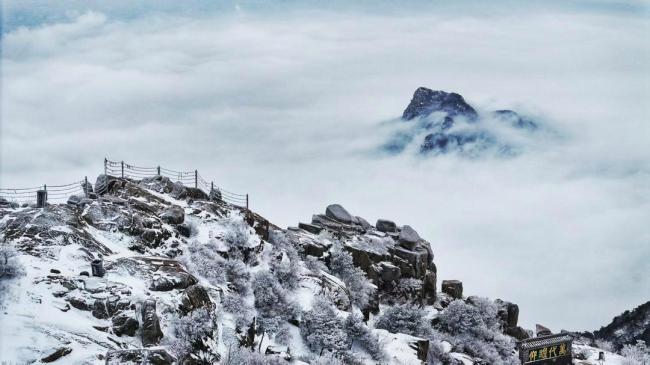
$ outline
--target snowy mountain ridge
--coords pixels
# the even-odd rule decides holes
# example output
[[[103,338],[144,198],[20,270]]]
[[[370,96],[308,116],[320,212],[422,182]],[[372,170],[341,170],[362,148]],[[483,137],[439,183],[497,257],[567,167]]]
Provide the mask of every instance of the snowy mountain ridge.
[[[103,187],[100,192],[70,197],[67,204],[55,204],[44,207],[18,206],[0,198],[0,363],[106,364],[518,364],[516,341],[533,335],[518,325],[519,307],[511,302],[464,295],[461,281],[439,280],[431,243],[420,237],[414,228],[381,218],[373,225],[337,204],[329,205],[324,214],[315,214],[310,221],[283,230],[254,212],[228,204],[215,195],[158,176],[136,180],[100,175],[95,185]],[[595,364],[599,352],[594,341],[575,334],[574,353],[582,364]],[[606,364],[621,364],[635,360],[606,351]]]

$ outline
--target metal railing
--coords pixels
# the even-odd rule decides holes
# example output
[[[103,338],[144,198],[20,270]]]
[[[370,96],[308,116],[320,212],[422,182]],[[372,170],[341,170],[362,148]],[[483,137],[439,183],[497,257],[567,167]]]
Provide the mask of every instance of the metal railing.
[[[210,196],[241,208],[249,209],[249,195],[236,193],[217,187],[199,174],[198,170],[188,171],[176,171],[159,166],[153,167],[143,167],[130,164],[120,161],[112,161],[104,158],[104,174],[138,181],[146,178],[161,176],[169,178],[175,182],[179,182],[184,186],[193,187],[201,190]],[[83,195],[88,197],[90,192],[87,176],[84,179],[66,184],[56,185],[45,184],[41,186],[22,188],[0,188],[0,198],[13,203],[24,204],[36,203],[40,207],[44,206],[46,202],[65,203],[71,195]]]
[[[244,208],[249,209],[249,195],[236,193],[215,186],[213,181],[208,182],[197,170],[187,171],[179,171],[166,168],[161,166],[149,167],[138,166],[121,161],[112,161],[104,158],[104,171],[106,175],[114,176],[136,180],[158,176],[166,177],[185,186],[193,187],[201,190],[210,196],[217,196],[222,200],[232,205]]]

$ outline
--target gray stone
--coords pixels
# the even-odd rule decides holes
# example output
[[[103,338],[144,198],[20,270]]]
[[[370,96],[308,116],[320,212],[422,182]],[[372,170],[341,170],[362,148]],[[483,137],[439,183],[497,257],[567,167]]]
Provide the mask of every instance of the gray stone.
[[[41,362],[46,363],[48,363],[56,361],[62,357],[67,355],[71,353],[72,349],[68,347],[61,347],[56,350],[50,354],[42,358],[41,357]]]
[[[403,226],[399,235],[399,241],[402,246],[412,249],[416,246],[421,239],[417,232],[409,225]]]
[[[350,224],[352,223],[352,217],[345,208],[338,204],[331,204],[326,209],[325,215],[330,218],[343,223]]]
[[[182,224],[184,221],[184,211],[181,207],[177,206],[173,206],[166,209],[161,213],[160,217],[163,222],[170,224]]]
[[[520,341],[523,340],[527,339],[531,337],[529,333],[526,330],[519,326],[515,327],[506,329],[506,334]]]
[[[181,299],[181,303],[180,308],[184,313],[188,313],[196,309],[204,307],[205,308],[210,308],[213,304],[207,291],[203,286],[197,285],[192,285],[185,290]]]
[[[400,268],[390,263],[386,262],[379,262],[379,268],[380,272],[379,274],[381,278],[384,282],[398,281],[401,276],[401,272]]]
[[[461,281],[455,280],[442,280],[442,292],[447,294],[451,297],[455,299],[462,299],[463,291],[463,286]]]
[[[359,225],[365,230],[370,230],[372,227],[370,223],[362,217],[356,216],[353,218],[355,219],[355,223]]]
[[[136,319],[129,315],[123,313],[112,318],[112,325],[113,333],[118,336],[126,335],[131,337],[135,335],[136,332],[139,327],[139,323]]]
[[[424,277],[422,290],[423,292],[423,296],[426,300],[428,304],[432,304],[436,301],[437,287],[437,276],[435,272],[431,271],[427,271]]]
[[[185,223],[178,225],[176,228],[179,233],[180,234],[185,237],[188,238],[191,236],[192,230],[190,225],[186,223]]]
[[[323,229],[322,227],[316,225],[305,223],[299,223],[298,228],[302,229],[308,232],[315,234],[319,234]]]
[[[540,324],[536,324],[536,336],[538,337],[542,336],[551,335],[552,333],[552,331],[548,328]]]
[[[141,333],[143,346],[148,347],[157,345],[162,338],[163,334],[160,327],[159,318],[156,312],[156,303],[155,299],[149,298],[142,303],[141,309],[142,329]]]
[[[376,229],[381,232],[387,232],[385,233],[392,232],[397,232],[397,228],[396,224],[392,221],[383,219],[378,219],[376,223]]]

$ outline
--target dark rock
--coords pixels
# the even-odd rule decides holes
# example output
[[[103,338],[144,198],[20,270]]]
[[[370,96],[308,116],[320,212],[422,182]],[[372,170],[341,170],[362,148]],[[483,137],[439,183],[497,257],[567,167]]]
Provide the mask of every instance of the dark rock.
[[[409,342],[409,347],[415,350],[416,350],[418,359],[426,363],[430,344],[429,340],[420,338],[417,338]]]
[[[352,223],[352,216],[341,205],[337,204],[332,204],[327,207],[325,214],[327,217],[343,223],[350,224]]]
[[[308,232],[315,234],[319,234],[323,229],[322,227],[311,224],[305,223],[299,223],[298,228],[302,229]]]
[[[192,285],[185,290],[181,299],[180,310],[185,313],[189,313],[195,309],[204,307],[205,308],[210,308],[213,304],[207,291],[203,286],[197,285]]]
[[[50,269],[50,273],[56,274],[60,274],[61,272],[60,270],[56,269]]]
[[[401,277],[401,272],[400,268],[396,266],[391,263],[385,262],[379,262],[379,273],[381,280],[385,282],[398,281]]]
[[[91,262],[91,267],[92,275],[98,277],[103,277],[105,274],[105,270],[103,265],[103,261],[100,259],[96,259]]]
[[[86,271],[82,271],[78,274],[81,276],[85,276],[88,277],[90,276],[88,272]]]
[[[463,286],[461,281],[455,280],[442,280],[442,292],[447,294],[451,297],[455,299],[462,299],[463,291]]]
[[[160,217],[163,222],[170,224],[182,224],[184,221],[184,211],[181,207],[177,206],[173,206],[166,209],[161,213]]]
[[[394,255],[394,261],[400,268],[402,272],[402,276],[411,277],[422,279],[427,271],[429,255],[427,250],[423,247],[419,246],[412,250],[409,250],[401,246],[397,246],[392,251]]]
[[[359,225],[366,231],[371,229],[372,227],[370,223],[362,217],[356,216],[354,218],[354,223]]]
[[[403,226],[399,235],[399,241],[401,245],[407,248],[412,250],[418,243],[421,239],[417,232],[413,228],[408,225]]]
[[[442,91],[434,91],[428,88],[420,87],[415,92],[411,101],[405,110],[402,117],[405,120],[411,120],[417,117],[425,117],[434,112],[446,112],[448,117],[462,116],[471,121],[475,120],[478,116],[475,110],[468,104],[465,101],[461,95],[454,93],[449,93]]]
[[[71,306],[77,309],[86,311],[91,309],[91,307],[86,301],[81,298],[73,297],[67,299]]]
[[[139,327],[138,321],[134,318],[128,315],[123,313],[113,317],[112,322],[113,333],[118,336],[126,335],[133,337]]]
[[[204,201],[210,200],[208,194],[206,193],[202,190],[198,188],[190,187],[186,187],[185,192],[182,196],[179,196],[180,200],[181,199],[204,200],[206,200]]]
[[[185,237],[188,238],[191,236],[192,230],[190,225],[186,223],[184,223],[177,226],[176,227],[176,228],[180,235]]]
[[[265,355],[278,357],[288,361],[292,359],[289,348],[288,346],[268,346],[265,351]]]
[[[307,255],[317,257],[322,257],[326,249],[327,248],[319,244],[310,242],[308,242],[302,245],[304,254]]]
[[[519,308],[517,304],[511,303],[509,302],[506,304],[507,308],[507,317],[506,328],[512,328],[517,327],[518,321],[519,312]]]
[[[66,347],[61,347],[49,355],[45,356],[46,357],[41,358],[41,362],[48,363],[54,362],[62,357],[67,355],[71,353],[73,349]]]
[[[149,298],[142,303],[141,309],[142,329],[141,333],[143,346],[148,347],[157,345],[163,336],[160,326],[159,319],[156,312],[156,300]]]
[[[92,307],[92,311],[91,312],[94,317],[100,319],[106,319],[110,317],[109,311],[107,305],[107,301],[103,299],[96,299]]]
[[[506,334],[520,341],[523,340],[530,338],[529,332],[519,326],[508,328],[506,330]]]
[[[162,365],[172,365],[177,361],[164,349],[132,349],[130,350],[111,350],[107,352],[105,365],[141,364]]]
[[[427,271],[424,277],[422,291],[423,296],[426,300],[428,304],[432,304],[436,301],[437,287],[437,276],[435,272],[431,271]]]
[[[536,324],[536,337],[551,335],[552,333],[552,331],[548,328],[540,324]]]
[[[631,310],[627,310],[613,319],[611,323],[594,332],[594,337],[612,342],[616,349],[620,349],[625,345],[634,345],[639,341],[644,341],[650,345],[650,326],[647,325],[650,323],[650,301],[649,301]]]
[[[395,223],[393,221],[381,219],[378,219],[376,223],[376,229],[381,232],[387,232],[385,233],[392,232],[397,232],[397,227]]]
[[[199,281],[193,276],[180,267],[176,266],[163,266],[158,269],[161,275],[154,277],[150,285],[149,289],[153,291],[170,291],[176,289],[184,289],[195,284]]]

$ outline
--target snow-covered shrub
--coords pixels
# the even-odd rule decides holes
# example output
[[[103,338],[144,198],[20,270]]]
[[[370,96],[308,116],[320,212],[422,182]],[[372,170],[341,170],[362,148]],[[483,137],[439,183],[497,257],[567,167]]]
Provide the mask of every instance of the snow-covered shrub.
[[[362,315],[357,312],[353,312],[345,319],[344,326],[351,347],[357,344],[366,350],[371,357],[376,361],[384,360],[385,354],[382,348],[379,340],[364,323]]]
[[[192,359],[199,364],[211,364],[219,359],[219,354],[216,349],[215,339],[217,338],[217,326],[214,314],[204,308],[199,308],[184,316],[175,318],[172,323],[173,331],[172,329],[173,338],[169,340],[169,347],[180,360]]]
[[[0,243],[0,280],[12,278],[20,275],[24,272],[23,268],[17,258],[18,252],[12,247],[5,243]]]
[[[238,293],[231,292],[224,295],[222,301],[223,309],[228,312],[234,315],[235,319],[235,325],[239,328],[245,328],[249,326],[255,316],[255,312],[253,307]]]
[[[301,334],[306,343],[314,350],[319,351],[321,355],[327,351],[337,354],[343,353],[348,347],[348,338],[344,326],[332,304],[325,297],[315,297],[312,309],[303,314],[303,319],[301,323]]]
[[[242,261],[235,259],[230,259],[225,261],[224,266],[226,274],[226,277],[228,281],[236,291],[242,295],[247,295],[250,290],[250,274],[246,266]]]
[[[231,249],[234,248],[247,248],[251,246],[251,239],[253,234],[252,229],[243,219],[243,217],[236,215],[231,215],[223,220],[223,224],[225,225],[225,232],[223,239]]]
[[[512,338],[504,335],[498,331],[497,309],[495,304],[486,299],[478,299],[474,305],[468,304],[461,300],[454,300],[438,317],[440,330],[449,335],[445,339],[452,343],[456,351],[460,351],[485,360],[489,363],[516,364],[520,361],[514,355],[515,342]]]
[[[271,261],[271,270],[284,288],[291,290],[295,289],[299,286],[301,269],[299,256],[295,248],[288,246],[287,248],[283,249],[277,257]]]
[[[225,260],[217,253],[218,247],[214,242],[202,243],[195,241],[190,241],[184,253],[179,259],[186,267],[191,272],[200,275],[213,285],[222,285],[226,283],[226,271],[224,267]]]
[[[255,276],[253,280],[253,291],[255,298],[255,307],[260,315],[268,318],[279,317],[286,320],[295,316],[296,312],[296,307],[294,303],[290,301],[285,290],[274,275],[268,271],[260,271]]]
[[[449,353],[445,351],[444,346],[442,342],[437,335],[432,335],[430,339],[429,349],[427,357],[427,364],[432,365],[438,365],[442,364],[445,365],[454,363],[454,361],[451,357]]]
[[[595,346],[603,350],[610,352],[616,352],[615,346],[614,346],[612,342],[601,339],[596,339],[594,342]]]
[[[427,336],[431,331],[431,327],[425,317],[425,313],[423,310],[408,304],[396,305],[388,308],[380,315],[375,324],[375,328],[385,329],[392,333],[403,333],[415,336]]]
[[[480,311],[477,307],[467,304],[461,300],[456,300],[451,302],[447,308],[442,313],[438,315],[440,329],[443,331],[453,335],[459,335],[469,333],[476,333],[483,334],[486,328]]]
[[[231,345],[227,350],[224,358],[221,363],[225,365],[286,365],[288,362],[276,356],[274,357],[268,357],[263,354],[254,351],[247,348]]]
[[[352,255],[338,246],[331,250],[330,266],[331,272],[341,278],[348,288],[352,302],[360,308],[365,308],[368,304],[369,300],[376,289],[367,279],[364,271],[354,265]]]
[[[304,259],[304,264],[307,269],[315,273],[322,271],[329,273],[329,270],[326,265],[322,261],[317,258],[313,256],[306,256]]]
[[[622,362],[623,365],[635,365],[650,364],[650,349],[643,340],[638,340],[635,345],[628,344],[623,347],[620,352],[625,358]]]

